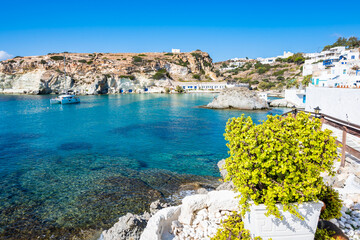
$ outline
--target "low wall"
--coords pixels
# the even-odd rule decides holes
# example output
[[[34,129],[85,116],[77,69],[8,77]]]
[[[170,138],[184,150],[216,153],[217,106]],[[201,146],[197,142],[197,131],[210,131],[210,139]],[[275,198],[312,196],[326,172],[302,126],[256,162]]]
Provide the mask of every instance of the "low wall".
[[[315,107],[319,106],[321,110],[320,112],[336,118],[356,124],[360,124],[360,89],[351,89],[331,88],[311,87],[307,87],[306,90],[306,99],[305,110],[313,112]]]

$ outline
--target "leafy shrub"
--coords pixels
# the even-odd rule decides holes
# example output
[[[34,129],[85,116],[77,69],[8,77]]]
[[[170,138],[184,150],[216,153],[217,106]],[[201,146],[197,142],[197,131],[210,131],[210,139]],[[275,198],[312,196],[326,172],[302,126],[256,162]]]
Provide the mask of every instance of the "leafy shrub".
[[[337,240],[331,236],[333,235],[334,233],[335,235],[335,232],[327,230],[328,229],[321,229],[317,228],[315,235],[314,240]]]
[[[8,63],[16,63],[16,61],[14,60],[9,60]]]
[[[159,80],[166,77],[170,77],[168,71],[167,73],[166,69],[159,69],[152,77],[153,79],[158,80]]]
[[[282,76],[278,76],[276,79],[280,81],[282,81],[286,79]]]
[[[228,66],[228,64],[224,63],[222,63],[221,67],[223,68],[227,68]]]
[[[223,221],[215,236],[210,239],[213,240],[235,240],[242,239],[251,240],[250,232],[244,228],[244,225],[241,219],[241,215],[235,212],[234,212],[230,215],[229,215],[227,219]],[[255,237],[254,240],[260,240],[263,238],[257,237]]]
[[[50,58],[53,60],[57,61],[62,60],[64,60],[64,56],[51,56]]]
[[[173,56],[175,54],[171,53],[166,53],[163,55]]]
[[[193,74],[193,78],[199,80],[200,80],[200,76],[201,78],[200,74]]]
[[[177,85],[176,87],[176,91],[179,93],[183,93],[184,91],[184,90],[181,86]]]
[[[131,75],[120,75],[120,78],[128,79],[133,80],[135,79],[135,76]]]
[[[282,76],[286,70],[287,69],[282,69],[284,70],[280,70],[273,73],[273,76]]]
[[[196,58],[200,58],[202,56],[200,55],[202,54],[193,52],[190,54]]]
[[[165,89],[165,93],[168,94],[170,93],[170,90],[167,86]]]
[[[89,65],[90,65],[94,62],[91,60],[86,63]]]
[[[42,64],[46,64],[47,62],[46,61],[42,59],[40,62]]]
[[[137,56],[133,56],[132,59],[133,57],[133,62],[136,63],[142,62],[143,59],[141,57]]]
[[[245,118],[243,114],[240,118],[229,119],[226,126],[225,138],[229,149],[230,157],[226,159],[226,168],[228,173],[226,180],[232,180],[237,190],[241,193],[240,205],[243,215],[249,208],[251,199],[256,205],[265,204],[267,211],[266,216],[272,214],[281,219],[283,218],[275,204],[280,202],[286,210],[302,219],[296,208],[295,202],[299,203],[318,200],[323,186],[323,180],[319,173],[326,172],[333,176],[332,168],[334,160],[338,160],[337,146],[330,130],[321,130],[320,120],[316,118],[310,118],[310,114],[301,112],[294,118],[290,113],[287,117],[267,116],[267,120],[258,125],[254,124],[251,117]]]
[[[212,64],[208,62],[204,61],[206,62],[203,63],[204,67],[212,67]]]
[[[148,56],[145,54],[140,54],[137,56]]]
[[[16,56],[13,58],[22,58],[22,56]]]
[[[321,219],[328,220],[335,218],[340,218],[342,215],[340,211],[342,206],[342,202],[337,191],[330,186],[323,186],[323,187],[319,196],[319,199],[324,202],[325,206],[325,210],[321,212],[320,217]]]
[[[88,62],[84,59],[80,59],[82,60],[79,60],[77,61],[81,63],[85,63]]]

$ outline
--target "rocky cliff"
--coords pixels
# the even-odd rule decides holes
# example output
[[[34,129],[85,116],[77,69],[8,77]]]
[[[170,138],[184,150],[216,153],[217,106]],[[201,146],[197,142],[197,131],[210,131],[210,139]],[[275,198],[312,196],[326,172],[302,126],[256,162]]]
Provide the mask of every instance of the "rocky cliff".
[[[168,53],[146,53],[142,54],[128,53],[98,53],[88,54],[82,53],[50,54],[43,56],[17,57],[12,59],[0,62],[0,93],[42,94],[57,93],[65,91],[72,90],[80,94],[96,94],[117,93],[130,90],[140,92],[149,89],[149,91],[163,91],[165,87],[172,87],[172,81],[193,81],[194,79],[207,80],[217,80],[216,75],[213,71],[213,65],[212,60],[207,53],[198,51],[187,53],[180,53],[176,54]],[[64,65],[64,56],[66,57],[65,66]],[[64,68],[66,73],[66,78],[64,72]]]

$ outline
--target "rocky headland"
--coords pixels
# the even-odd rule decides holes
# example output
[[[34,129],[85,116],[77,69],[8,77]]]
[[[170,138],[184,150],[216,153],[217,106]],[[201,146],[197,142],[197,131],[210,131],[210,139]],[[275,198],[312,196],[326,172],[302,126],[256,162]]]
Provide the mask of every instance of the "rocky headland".
[[[209,54],[199,51],[187,53],[145,53],[141,54],[135,53],[52,53],[42,56],[16,57],[12,59],[0,62],[0,93],[13,94],[41,94],[60,93],[66,91],[71,90],[79,94],[98,94],[119,93],[123,91],[143,92],[145,89],[151,92],[159,92],[164,91],[165,87],[171,87],[173,81],[191,81],[195,79],[199,80],[214,81],[218,80]],[[66,57],[65,66],[64,65],[64,56]],[[64,67],[66,72],[65,78]]]
[[[219,109],[225,109],[232,108],[246,110],[251,110],[268,109],[269,107],[267,102],[263,99],[259,97],[255,91],[250,91],[249,89],[240,87],[226,89],[219,94],[219,96],[215,97],[212,102],[205,106],[206,108]]]

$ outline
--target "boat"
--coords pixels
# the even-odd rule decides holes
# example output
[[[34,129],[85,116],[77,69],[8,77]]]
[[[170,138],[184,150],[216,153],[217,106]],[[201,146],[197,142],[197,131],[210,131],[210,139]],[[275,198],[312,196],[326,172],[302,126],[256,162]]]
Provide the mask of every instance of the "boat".
[[[52,99],[50,99],[50,103],[53,104],[65,104],[80,103],[80,98],[75,95],[71,94],[64,94]]]
[[[62,94],[55,98],[51,99],[50,100],[50,104],[67,104],[80,103],[80,98],[75,95],[72,91],[68,91],[66,94]],[[65,69],[66,63],[66,58],[64,53],[64,80],[66,80],[66,67]]]

